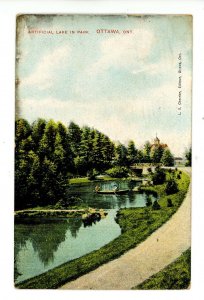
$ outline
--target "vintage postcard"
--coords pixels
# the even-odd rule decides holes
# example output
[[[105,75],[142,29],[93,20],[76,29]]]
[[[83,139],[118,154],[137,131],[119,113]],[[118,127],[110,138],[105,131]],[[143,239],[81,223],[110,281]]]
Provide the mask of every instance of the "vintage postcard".
[[[191,280],[191,114],[192,88],[192,16],[188,15],[18,15],[16,23],[16,105],[15,138],[15,228],[14,280],[16,288],[25,289],[138,290],[189,289]]]

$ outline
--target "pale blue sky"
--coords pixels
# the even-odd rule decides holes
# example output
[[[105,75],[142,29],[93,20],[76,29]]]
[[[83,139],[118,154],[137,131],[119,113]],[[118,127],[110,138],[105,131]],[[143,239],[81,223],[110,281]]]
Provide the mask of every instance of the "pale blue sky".
[[[87,125],[95,127],[116,140],[126,143],[129,139],[133,139],[139,148],[146,140],[152,140],[157,132],[162,142],[167,143],[175,155],[181,155],[190,144],[191,136],[191,74],[192,64],[191,57],[192,25],[190,16],[149,16],[143,17],[135,16],[67,16],[51,16],[41,17],[31,16],[23,18],[19,26],[19,36],[17,54],[17,77],[20,81],[18,96],[20,103],[20,115],[32,121],[39,117],[49,119],[60,120],[66,125],[72,120],[80,125]],[[65,35],[49,34],[28,34],[29,29],[58,31],[63,30],[88,30],[90,34],[69,34]],[[181,116],[178,116],[178,57],[180,52],[182,56],[182,97]],[[118,29],[120,34],[97,33],[96,29]],[[123,30],[132,30],[132,34],[123,34]]]

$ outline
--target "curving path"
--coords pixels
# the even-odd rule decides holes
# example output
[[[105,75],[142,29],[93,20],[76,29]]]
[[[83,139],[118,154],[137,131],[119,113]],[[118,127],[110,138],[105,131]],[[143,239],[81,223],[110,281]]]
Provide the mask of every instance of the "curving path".
[[[191,183],[190,185],[186,197],[177,212],[162,226],[143,242],[133,249],[127,252],[119,258],[101,266],[95,270],[72,281],[62,286],[61,289],[83,289],[106,290],[126,290],[136,286],[171,263],[190,247],[191,241]],[[191,168],[186,168],[182,170],[185,171],[191,175]]]

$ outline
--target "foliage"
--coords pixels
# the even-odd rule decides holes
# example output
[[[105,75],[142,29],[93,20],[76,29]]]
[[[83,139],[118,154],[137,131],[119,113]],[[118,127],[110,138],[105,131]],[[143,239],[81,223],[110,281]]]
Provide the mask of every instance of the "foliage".
[[[115,159],[115,165],[118,166],[127,166],[128,164],[128,160],[127,156],[128,152],[127,148],[124,145],[120,144],[117,147],[116,145],[115,154],[116,152]]]
[[[186,162],[186,166],[191,166],[192,156],[192,148],[191,147],[187,150],[186,151],[185,156],[187,161]]]
[[[166,207],[166,203],[165,184],[147,188],[143,187],[142,189],[146,191],[153,191],[158,193],[161,210],[152,210],[151,207],[139,208],[125,208],[120,210],[117,216],[117,220],[121,228],[122,234],[117,238],[112,241],[98,250],[92,252],[84,256],[71,261],[64,264],[33,278],[27,280],[15,286],[18,288],[31,288],[35,289],[44,288],[57,288],[69,281],[73,280],[84,274],[89,272],[95,269],[101,265],[113,259],[118,257],[128,250],[134,247],[143,241],[164,223],[173,215],[181,204],[187,191],[189,183],[189,176],[182,172],[182,179],[178,182],[179,188],[179,192],[171,196],[171,197],[174,202],[174,207]]]
[[[127,154],[128,165],[131,165],[136,162],[137,150],[135,146],[135,145],[134,141],[130,140],[128,143]]]
[[[172,263],[165,268],[163,270],[152,276],[136,287],[133,289],[146,290],[161,290],[166,289],[164,290],[171,289],[175,290],[180,289],[188,289],[189,285],[190,285],[191,275],[191,251],[189,248],[187,251],[183,252],[181,256]]]
[[[155,210],[160,210],[161,208],[161,207],[157,200],[155,200],[152,206],[152,209]]]
[[[38,119],[31,124],[23,118],[16,120],[15,153],[15,208],[17,209],[39,205],[55,204],[59,200],[64,198],[69,178],[87,176],[92,181],[97,174],[103,173],[107,170],[107,174],[113,177],[127,177],[129,172],[128,169],[133,163],[152,162],[160,162],[163,151],[162,147],[157,147],[152,150],[150,143],[146,142],[143,150],[138,150],[132,140],[129,141],[127,148],[121,143],[116,146],[105,134],[95,129],[85,126],[81,128],[72,121],[67,128],[60,122],[57,123],[52,120],[47,121],[43,119]],[[162,171],[158,171],[154,176],[153,180],[154,184],[159,184],[163,182]]]
[[[164,151],[163,147],[161,145],[157,145],[157,146],[152,147],[150,155],[151,161],[154,163],[160,163],[161,161],[162,156]]]
[[[167,201],[167,207],[172,207],[173,205],[171,198],[168,198]]]
[[[147,194],[146,200],[146,204],[147,208],[148,206],[152,206],[152,203],[151,196]]]
[[[112,177],[117,178],[121,178],[128,177],[128,169],[125,167],[121,167],[118,166],[114,167],[106,171],[106,175],[107,174]]]
[[[17,209],[39,205],[55,204],[56,202],[64,197],[68,180],[67,173],[70,166],[70,150],[66,139],[67,131],[65,127],[60,123],[55,123],[52,119],[48,122],[41,119],[35,122],[30,126],[27,121],[23,119],[16,120],[16,141],[15,164],[15,208]]]
[[[171,179],[167,181],[166,187],[165,191],[167,195],[173,194],[177,192],[178,190],[178,186],[177,182],[173,179]]]
[[[151,162],[150,154],[151,152],[151,145],[149,141],[146,141],[144,146],[143,153],[143,157],[144,157],[143,159],[145,163],[147,163]]]
[[[155,173],[152,174],[152,180],[154,185],[163,184],[166,178],[166,174],[165,171],[158,167],[155,169]]]
[[[168,148],[166,149],[165,149],[162,155],[161,159],[161,163],[165,166],[174,166],[174,157]]]

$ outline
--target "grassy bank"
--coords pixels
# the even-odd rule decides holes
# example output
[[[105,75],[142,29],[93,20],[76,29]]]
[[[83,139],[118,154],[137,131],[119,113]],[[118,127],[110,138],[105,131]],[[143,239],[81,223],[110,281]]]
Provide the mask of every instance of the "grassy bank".
[[[175,177],[179,187],[179,191],[175,194],[168,196],[165,193],[165,184],[151,187],[145,187],[142,189],[156,192],[159,197],[160,210],[155,210],[151,207],[122,209],[118,212],[117,221],[119,223],[122,232],[120,236],[98,250],[92,252],[84,256],[66,263],[47,272],[16,285],[19,288],[39,288],[43,289],[48,288],[57,288],[65,283],[74,279],[97,268],[99,266],[119,256],[143,241],[171,217],[176,211],[181,204],[187,191],[190,180],[187,174],[183,173],[182,172],[180,180]],[[172,208],[167,206],[167,198],[171,198],[173,204]]]
[[[152,276],[141,284],[134,288],[134,289],[143,290],[150,290],[175,289],[173,290],[180,289],[186,289],[188,288],[190,284],[191,274],[191,252],[189,248],[187,251],[186,251],[175,261],[161,271],[156,274]]]
[[[73,178],[69,179],[69,183],[70,185],[75,184],[87,184],[93,182],[102,182],[107,181],[118,180],[118,178],[113,178],[109,176],[104,176],[100,179],[97,179],[91,180],[87,177],[77,178]]]

